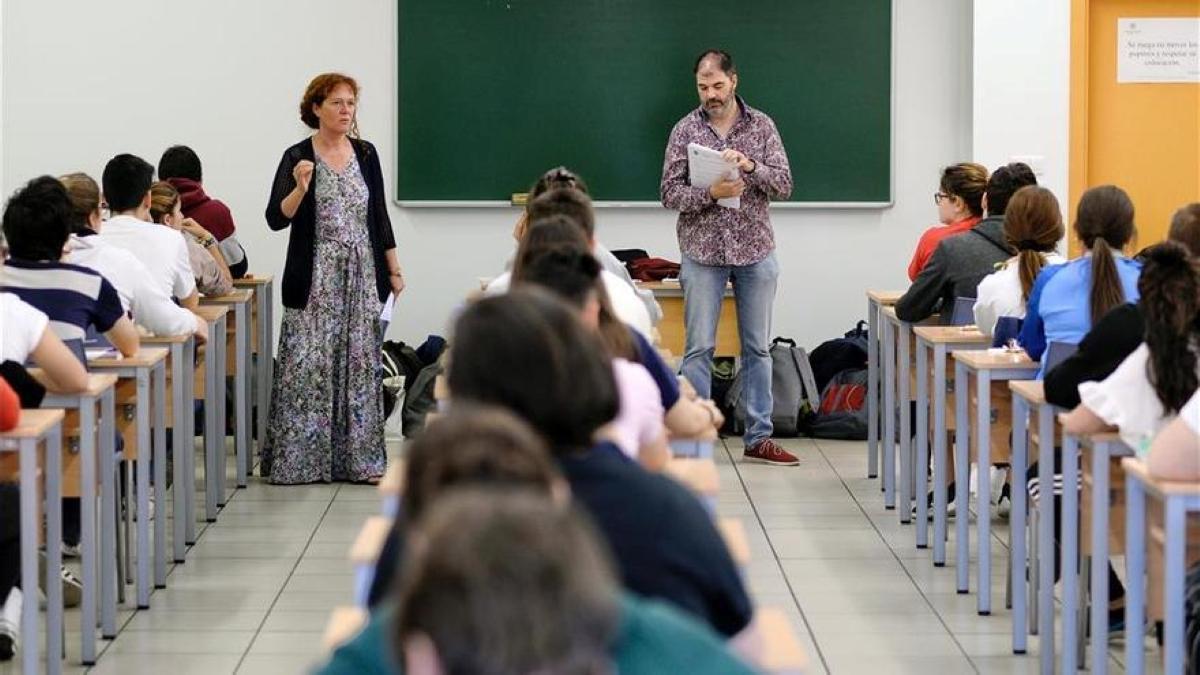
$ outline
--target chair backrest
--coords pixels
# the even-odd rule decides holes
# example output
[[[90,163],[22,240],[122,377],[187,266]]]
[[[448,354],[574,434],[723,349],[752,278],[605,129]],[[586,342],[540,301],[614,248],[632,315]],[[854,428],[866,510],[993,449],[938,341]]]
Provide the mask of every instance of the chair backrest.
[[[1019,336],[1022,325],[1022,320],[1018,318],[1009,316],[1003,316],[997,318],[996,324],[993,330],[993,348],[1001,347],[1005,347],[1009,344],[1010,340],[1014,340]]]
[[[1078,345],[1064,342],[1050,342],[1047,349],[1044,371],[1048,372],[1053,369],[1075,353],[1078,349]]]
[[[975,302],[975,298],[961,297],[957,297],[955,300],[949,325],[960,326],[968,325],[974,323],[974,316],[973,309]]]

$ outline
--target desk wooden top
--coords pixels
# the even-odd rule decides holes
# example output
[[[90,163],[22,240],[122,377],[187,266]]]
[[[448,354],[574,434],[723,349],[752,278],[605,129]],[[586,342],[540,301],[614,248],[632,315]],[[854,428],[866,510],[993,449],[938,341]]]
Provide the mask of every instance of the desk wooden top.
[[[719,474],[715,463],[712,459],[704,458],[672,458],[664,468],[664,473],[681,483],[695,493],[701,496],[711,497],[719,495]]]
[[[322,646],[327,651],[331,651],[347,642],[363,628],[368,623],[368,611],[362,608],[345,606],[335,608],[326,626],[322,639]]]
[[[991,344],[992,338],[983,334],[974,326],[921,325],[914,327],[913,332],[917,337],[933,344]]]
[[[904,295],[905,291],[877,290],[867,290],[866,294],[869,299],[883,306],[889,306],[893,305]]]
[[[142,346],[136,354],[128,357],[117,356],[88,359],[88,367],[100,369],[123,368],[146,368],[153,367],[167,358],[169,354],[169,349]]]
[[[48,396],[65,397],[97,397],[117,383],[118,376],[114,374],[100,373],[88,373],[88,385],[85,390],[77,392],[58,392],[49,387],[45,374],[40,368],[30,368],[29,373],[43,385],[47,387]]]
[[[17,440],[38,439],[44,436],[52,427],[61,423],[65,416],[65,411],[58,409],[22,409],[18,426],[11,430],[4,432],[0,432],[0,439],[7,440]]]
[[[227,304],[237,304],[249,302],[252,298],[254,292],[252,288],[248,288],[241,290],[236,290],[229,294],[217,296],[201,296],[200,301],[201,305]]]
[[[1024,351],[1014,352],[988,350],[956,350],[951,353],[955,360],[964,364],[970,369],[980,370],[1020,369],[1034,371],[1040,368],[1040,363],[1029,358]]]
[[[404,460],[397,460],[389,464],[383,477],[378,484],[378,489],[381,494],[385,496],[400,496],[403,491],[405,472],[405,464]]]
[[[367,519],[356,538],[350,550],[350,560],[356,564],[374,564],[378,559],[383,546],[392,527],[392,519],[382,516],[372,516]]]
[[[145,345],[148,344],[154,345],[161,344],[184,344],[194,337],[191,333],[182,335],[155,335],[141,336],[139,339],[141,344]]]
[[[717,522],[717,526],[726,544],[735,563],[740,567],[746,567],[750,561],[750,549],[744,525],[740,519],[734,518],[720,518]]]
[[[761,608],[755,614],[755,623],[763,640],[762,664],[767,673],[800,673],[807,669],[808,660],[792,626],[783,612],[776,608]]]
[[[225,304],[203,304],[194,310],[195,313],[209,323],[213,323],[225,317],[229,312],[229,305]]]
[[[272,283],[273,279],[273,275],[255,275],[233,280],[233,285],[236,287],[252,287],[261,286]]]
[[[657,297],[663,296],[667,297],[682,296],[682,287],[679,279],[671,279],[669,280],[644,282],[642,281],[635,282],[636,286],[643,289],[649,290]],[[724,297],[733,297],[733,289],[732,284],[728,283],[725,285]]]
[[[1015,394],[1035,405],[1041,405],[1046,403],[1044,388],[1044,381],[1038,380],[1012,380],[1008,383],[1011,391]]]
[[[1200,481],[1192,482],[1167,481],[1152,476],[1148,470],[1148,466],[1144,460],[1134,457],[1129,457],[1121,459],[1121,465],[1126,474],[1133,476],[1141,483],[1152,491],[1165,497],[1200,497]]]

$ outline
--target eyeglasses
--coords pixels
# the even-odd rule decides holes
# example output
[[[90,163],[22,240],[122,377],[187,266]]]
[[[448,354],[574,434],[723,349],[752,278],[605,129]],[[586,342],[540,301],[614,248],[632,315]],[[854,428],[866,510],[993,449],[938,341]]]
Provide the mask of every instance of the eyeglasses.
[[[935,204],[939,204],[944,199],[952,199],[953,195],[948,194],[938,191],[933,194],[933,199]]]

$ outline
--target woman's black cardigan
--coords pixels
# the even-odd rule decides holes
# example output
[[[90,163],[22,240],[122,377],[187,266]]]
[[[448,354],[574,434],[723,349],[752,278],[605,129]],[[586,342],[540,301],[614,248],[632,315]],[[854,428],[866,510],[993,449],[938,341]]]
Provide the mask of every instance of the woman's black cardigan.
[[[282,281],[282,305],[287,308],[302,309],[307,305],[314,266],[316,231],[315,201],[317,174],[315,170],[308,191],[304,196],[294,216],[289,220],[281,211],[281,202],[294,188],[296,184],[293,174],[294,166],[302,160],[317,162],[311,136],[285,150],[277,169],[265,215],[269,227],[273,230],[281,230],[290,226],[289,241]],[[378,296],[381,303],[392,290],[384,252],[396,246],[386,205],[383,178],[377,150],[370,142],[351,138],[352,145],[369,192],[367,224],[373,255]]]

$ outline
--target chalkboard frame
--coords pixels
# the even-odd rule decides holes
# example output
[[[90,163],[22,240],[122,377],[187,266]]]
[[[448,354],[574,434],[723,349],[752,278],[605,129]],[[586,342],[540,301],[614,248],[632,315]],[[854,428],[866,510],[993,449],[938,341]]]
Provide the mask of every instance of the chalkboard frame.
[[[773,209],[830,210],[885,210],[894,206],[896,189],[896,147],[897,143],[896,124],[897,95],[896,91],[897,5],[900,0],[890,0],[890,27],[889,102],[888,198],[884,201],[772,201],[769,207]],[[393,61],[396,65],[394,70],[392,92],[396,119],[392,122],[396,127],[396,150],[393,167],[395,177],[390,188],[398,194],[401,158],[399,147],[402,141],[398,122],[400,110],[400,26],[398,20],[393,20]],[[450,208],[493,208],[518,206],[511,200],[427,200],[401,199],[396,193],[391,202],[401,208],[425,209]],[[593,206],[599,208],[630,209],[665,208],[658,200],[595,200]]]

